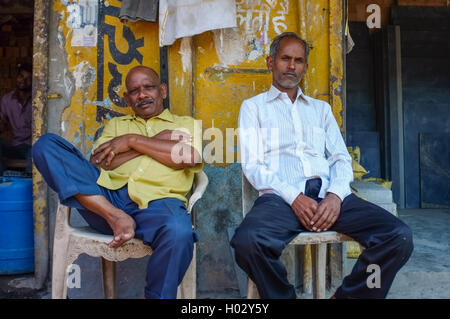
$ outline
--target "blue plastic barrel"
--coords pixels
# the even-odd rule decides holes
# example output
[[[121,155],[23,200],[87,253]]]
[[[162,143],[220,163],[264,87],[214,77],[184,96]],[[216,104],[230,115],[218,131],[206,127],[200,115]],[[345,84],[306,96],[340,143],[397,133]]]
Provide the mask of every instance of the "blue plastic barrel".
[[[28,273],[34,271],[34,238],[33,215],[32,178],[12,177],[0,177],[0,275]]]

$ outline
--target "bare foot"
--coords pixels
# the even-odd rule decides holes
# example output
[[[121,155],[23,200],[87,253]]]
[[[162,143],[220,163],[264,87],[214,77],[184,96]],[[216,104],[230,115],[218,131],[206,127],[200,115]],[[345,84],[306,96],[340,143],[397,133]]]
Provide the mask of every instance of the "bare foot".
[[[135,230],[136,226],[134,219],[125,213],[123,212],[116,218],[109,223],[113,231],[114,235],[113,241],[108,244],[110,248],[116,248],[120,246],[127,241],[133,238],[135,234]]]

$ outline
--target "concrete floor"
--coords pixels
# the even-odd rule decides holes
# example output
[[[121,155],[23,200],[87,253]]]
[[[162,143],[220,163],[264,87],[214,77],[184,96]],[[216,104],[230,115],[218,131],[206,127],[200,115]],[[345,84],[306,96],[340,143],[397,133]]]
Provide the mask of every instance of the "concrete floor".
[[[401,210],[399,213],[400,218],[411,227],[413,232],[414,250],[410,259],[404,267],[399,271],[387,297],[393,299],[404,298],[425,299],[450,298],[450,209],[445,210],[423,209],[412,209],[408,210]]]
[[[392,299],[429,299],[450,298],[450,209],[443,210],[427,209],[411,209],[407,210],[399,210],[399,217],[412,228],[414,239],[414,251],[409,261],[399,272],[396,277],[387,298]],[[9,298],[22,298],[45,299],[50,298],[50,291],[46,289],[39,291],[12,288],[7,284],[13,279],[25,276],[0,276],[0,299]],[[209,295],[198,293],[198,298],[238,298],[235,293],[220,293]],[[351,268],[356,259],[348,259],[346,266],[348,272]]]

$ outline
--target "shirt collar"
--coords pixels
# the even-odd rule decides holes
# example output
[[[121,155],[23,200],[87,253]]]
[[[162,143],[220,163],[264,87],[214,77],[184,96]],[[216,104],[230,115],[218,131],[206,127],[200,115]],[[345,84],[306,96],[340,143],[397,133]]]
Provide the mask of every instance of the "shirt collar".
[[[267,102],[271,101],[277,98],[282,94],[285,92],[282,92],[274,86],[272,84],[271,87],[267,93],[267,97],[266,102]],[[299,96],[305,103],[309,103],[308,102],[300,87],[298,87],[296,100],[297,99],[299,99]]]
[[[158,118],[171,122],[174,122],[174,118],[172,113],[168,110],[170,109],[164,109],[164,111],[160,113],[160,114],[155,117]]]
[[[173,115],[169,110],[170,109],[164,109],[160,114],[149,119],[149,120],[157,118],[161,119],[166,121],[173,122],[175,121]],[[133,115],[127,115],[122,118],[125,119],[132,119],[143,120],[144,122],[146,121],[135,114],[131,114]]]

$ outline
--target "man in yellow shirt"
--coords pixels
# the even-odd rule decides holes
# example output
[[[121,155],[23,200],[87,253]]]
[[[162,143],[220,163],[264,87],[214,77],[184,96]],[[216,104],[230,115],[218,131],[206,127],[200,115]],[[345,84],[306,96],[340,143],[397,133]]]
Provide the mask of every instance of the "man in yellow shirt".
[[[176,298],[177,289],[191,261],[193,252],[193,243],[197,240],[197,236],[193,230],[191,220],[186,208],[186,195],[192,186],[194,174],[202,169],[201,148],[201,129],[191,117],[174,115],[162,106],[167,94],[166,84],[161,84],[156,72],[148,67],[138,66],[130,70],[125,81],[127,90],[123,96],[135,114],[112,118],[105,126],[101,136],[95,143],[91,157],[89,161],[69,142],[54,134],[45,134],[33,146],[32,152],[34,163],[50,187],[58,193],[60,201],[67,206],[75,207],[91,227],[103,233],[114,235],[113,241],[108,245],[114,249],[133,237],[140,238],[154,250],[148,261],[145,294],[146,298]]]

